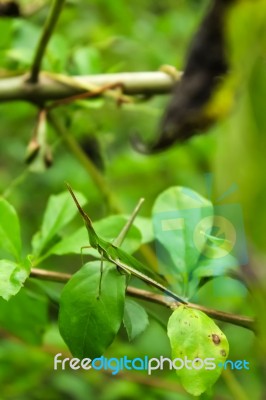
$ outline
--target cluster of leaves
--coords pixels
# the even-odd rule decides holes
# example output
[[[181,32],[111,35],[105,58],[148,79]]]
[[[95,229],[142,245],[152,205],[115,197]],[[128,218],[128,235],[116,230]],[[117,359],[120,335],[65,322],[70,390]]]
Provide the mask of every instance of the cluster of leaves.
[[[74,106],[67,115],[76,137],[87,136],[89,131],[101,131],[101,137],[108,152],[106,173],[125,206],[130,209],[137,198],[143,195],[143,187],[148,187],[151,200],[175,181],[203,192],[205,186],[204,173],[211,170],[215,175],[215,190],[218,195],[235,182],[240,186],[235,198],[243,207],[247,235],[254,249],[264,252],[266,214],[264,205],[266,196],[264,170],[265,124],[264,99],[266,94],[265,77],[265,1],[238,1],[238,7],[230,17],[228,28],[230,39],[230,60],[236,79],[240,85],[238,102],[230,118],[214,127],[211,135],[195,139],[160,156],[141,158],[129,152],[125,145],[128,126],[135,125],[141,131],[153,132],[161,107],[156,107],[158,100],[115,112],[101,101],[81,103],[85,110]],[[134,2],[134,7],[122,0],[114,2],[93,0],[89,3],[69,1],[47,51],[42,67],[53,72],[80,74],[111,72],[123,70],[157,69],[160,64],[169,62],[181,68],[188,41],[199,20],[204,1],[189,0],[177,2],[169,0],[160,5],[151,0]],[[48,324],[48,299],[58,300],[61,286],[43,285],[31,279],[19,290],[29,273],[30,262],[26,254],[35,254],[31,260],[36,265],[49,262],[68,268],[73,257],[63,258],[64,254],[79,253],[81,246],[88,243],[85,229],[69,234],[69,228],[63,224],[55,226],[52,235],[48,232],[53,225],[49,221],[32,242],[32,246],[25,242],[22,251],[17,219],[13,208],[1,199],[1,207],[8,219],[1,215],[1,252],[0,284],[1,292],[6,298],[12,296],[9,301],[0,300],[0,323],[6,330],[22,337],[25,341],[38,344]],[[214,269],[192,253],[193,262],[182,254],[175,266],[170,253],[176,254],[176,247],[161,239],[157,230],[157,242],[161,271],[177,293],[191,296],[201,284],[218,272],[221,285],[215,286],[221,294],[213,291],[207,283],[198,291],[200,297],[205,290],[205,297],[199,302],[230,311],[249,312],[249,302],[243,302],[243,286],[225,278],[223,266]],[[49,182],[49,192],[54,192],[66,178],[90,194],[91,206],[97,214],[101,201],[83,169],[62,151],[52,172],[37,176],[31,175],[23,189],[15,188],[12,195],[12,202],[28,219],[23,228],[23,239],[30,237],[36,226],[36,215],[41,214],[46,196],[45,188]],[[2,133],[6,132],[6,140],[2,140],[0,178],[2,190],[21,172],[21,162],[32,127],[35,109],[22,103],[2,105],[1,123]],[[6,33],[0,37],[1,59],[1,74],[19,73],[28,70],[47,12],[47,7],[29,20],[0,20],[1,31]],[[229,327],[231,355],[237,357],[241,354],[253,361],[253,370],[249,372],[249,379],[238,370],[238,376],[249,397],[260,398],[259,362],[254,360],[254,337],[242,330],[240,342],[238,328]],[[123,318],[130,337],[134,337],[141,331],[142,321],[147,321],[147,313],[138,303],[126,300]],[[58,380],[57,385],[68,389],[67,396],[83,398],[93,397],[89,387],[75,381],[76,375],[65,372]],[[126,220],[122,215],[95,222],[96,233],[108,240],[115,238]],[[138,249],[143,236],[153,238],[146,230],[147,221],[133,225],[136,235],[130,241],[130,233],[122,247],[130,253]],[[16,351],[10,370],[13,381],[14,367],[18,359],[17,386],[21,392],[28,384],[19,380],[21,372],[21,349],[11,345],[7,347],[8,361]],[[265,302],[262,296],[262,301],[256,303],[260,317],[261,331],[265,331]],[[29,357],[32,370],[41,371],[41,363],[35,347],[36,355]],[[159,347],[158,332],[149,331],[146,347],[152,335],[152,351]],[[136,394],[127,380],[124,396],[135,398]],[[265,342],[261,336],[259,352],[264,363]],[[263,276],[263,258],[255,270]],[[208,251],[211,243],[217,243],[217,238],[208,236]],[[218,383],[218,392],[222,395],[227,389]],[[88,117],[88,108],[101,108]],[[107,268],[105,273],[112,276],[117,272]],[[110,400],[110,387],[102,381],[102,387],[106,386]],[[94,271],[93,265],[90,270],[97,286]],[[49,219],[57,218],[51,209]],[[186,261],[189,266],[189,271],[182,268]],[[188,234],[184,233],[184,241],[192,237]],[[118,228],[114,229],[119,218],[121,222]],[[39,382],[45,381],[39,372]],[[23,354],[28,358],[29,347]],[[133,319],[134,314],[139,316],[138,320]],[[130,348],[120,347],[124,352]],[[175,273],[178,265],[180,274]],[[74,392],[75,383],[79,388]],[[125,279],[117,274],[117,279]],[[37,376],[30,371],[29,376]],[[168,391],[167,400],[171,398]],[[101,379],[98,373],[97,382]],[[138,397],[144,396],[144,391]]]
[[[123,244],[124,250],[128,253],[134,253],[142,244],[155,240],[160,247],[159,254],[164,254],[161,271],[175,289],[190,297],[199,286],[202,278],[214,278],[217,274],[225,275],[228,270],[213,266],[210,258],[202,256],[204,250],[214,243],[212,254],[218,249],[222,239],[205,232],[209,226],[200,222],[208,217],[208,224],[213,222],[213,205],[207,200],[191,190],[180,187],[171,187],[157,197],[153,209],[154,231],[148,218],[136,217]],[[117,334],[123,320],[130,341],[146,329],[149,319],[146,311],[141,305],[131,300],[125,300],[127,277],[119,272],[112,264],[104,261],[100,299],[99,297],[100,265],[99,254],[92,248],[87,252],[99,260],[86,263],[78,270],[64,287],[60,298],[59,329],[72,354],[80,358],[88,357],[95,358],[103,354],[113,341]],[[0,294],[6,301],[15,296],[9,303],[1,303],[2,314],[1,322],[8,328],[23,336],[24,331],[16,332],[17,314],[15,307],[19,307],[24,319],[30,313],[29,304],[33,295],[32,289],[26,285],[24,289],[20,290],[30,273],[30,264],[36,266],[52,255],[78,254],[81,246],[86,246],[88,239],[84,227],[70,234],[66,234],[66,227],[74,218],[76,211],[68,192],[50,197],[40,229],[32,238],[32,252],[24,258],[21,257],[21,246],[19,222],[14,208],[5,200],[1,199],[0,217],[1,225],[1,253],[10,255],[9,259],[1,260],[0,268],[1,278]],[[210,338],[215,334],[223,335],[211,319],[201,312],[189,309],[185,306],[178,308],[169,320],[168,331],[174,357],[182,354],[193,360],[197,357],[202,359],[213,356],[217,362],[226,359],[228,352],[228,345],[225,337],[219,341],[219,347],[223,349],[222,356]],[[197,372],[199,378],[194,382],[188,370],[177,371],[184,386],[190,393],[197,395],[210,388],[220,374],[219,370]],[[95,222],[94,226],[99,235],[111,242],[119,233],[126,221],[126,216],[111,216]],[[195,231],[200,238],[201,248],[195,248]],[[37,342],[44,325],[40,331],[40,326],[34,329]],[[181,219],[184,223],[177,228],[170,224]],[[80,192],[78,196],[82,206],[86,202],[85,197]],[[46,296],[51,298],[51,293],[43,286]],[[39,317],[35,323],[46,323],[46,317],[41,322]],[[44,312],[45,301],[39,299]],[[201,230],[194,230],[201,223]],[[159,217],[161,227],[157,226]],[[180,234],[173,234],[178,229]],[[193,325],[189,322],[193,317]]]
[[[140,0],[136,1],[133,9],[129,4],[119,1],[109,4],[103,0],[99,2],[93,1],[89,3],[72,1],[67,2],[59,22],[59,29],[53,35],[44,62],[44,70],[60,73],[65,71],[73,75],[78,75],[146,68],[147,61],[152,63],[152,69],[165,62],[165,54],[159,50],[163,47],[172,59],[170,63],[182,64],[182,55],[185,51],[189,35],[192,33],[199,20],[202,6],[192,0],[179,4],[173,5],[171,0],[167,0],[163,5],[155,4],[150,0],[144,5]],[[15,71],[24,71],[29,68],[33,57],[36,41],[42,30],[42,25],[47,15],[49,4],[45,4],[36,14],[23,19],[1,19],[0,24],[1,30],[5,31],[5,36],[1,38],[0,45],[2,55],[0,65],[4,68]],[[171,51],[172,43],[165,42],[161,35],[162,30],[167,35],[173,34],[177,39],[177,44],[181,50],[178,55]],[[149,41],[149,49],[139,46],[143,40],[143,33]],[[175,24],[181,10],[184,24]],[[197,11],[194,16],[191,10]],[[172,13],[167,13],[170,8]],[[28,3],[25,0],[20,3]],[[203,5],[208,2],[202,1]],[[135,18],[136,12],[139,17]]]

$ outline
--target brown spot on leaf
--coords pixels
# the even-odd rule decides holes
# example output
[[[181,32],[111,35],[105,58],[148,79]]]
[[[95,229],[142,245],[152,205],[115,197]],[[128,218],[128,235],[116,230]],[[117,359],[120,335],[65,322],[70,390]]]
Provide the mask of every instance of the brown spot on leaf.
[[[223,348],[220,352],[220,354],[224,357],[226,357],[226,352]]]
[[[220,342],[220,337],[216,334],[212,334],[212,340],[214,344],[218,345]]]

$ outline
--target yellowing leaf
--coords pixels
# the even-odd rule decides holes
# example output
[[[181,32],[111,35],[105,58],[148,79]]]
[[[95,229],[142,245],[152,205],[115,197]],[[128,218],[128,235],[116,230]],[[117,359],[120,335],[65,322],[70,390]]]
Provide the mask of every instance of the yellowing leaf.
[[[187,391],[194,396],[198,396],[212,387],[220,375],[222,370],[220,366],[224,363],[228,355],[229,349],[229,345],[226,337],[213,320],[201,311],[191,309],[186,306],[179,306],[173,313],[169,319],[168,326],[168,335],[171,343],[173,363],[181,383]]]

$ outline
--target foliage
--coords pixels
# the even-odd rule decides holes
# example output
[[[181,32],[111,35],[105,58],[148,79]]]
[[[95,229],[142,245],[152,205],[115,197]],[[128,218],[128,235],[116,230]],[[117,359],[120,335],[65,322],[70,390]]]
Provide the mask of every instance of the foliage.
[[[266,219],[265,150],[265,81],[266,9],[264,1],[238,1],[227,19],[226,30],[231,71],[222,98],[217,98],[217,104],[224,104],[229,97],[234,103],[231,113],[203,134],[157,155],[145,156],[135,153],[129,145],[130,133],[136,130],[148,139],[153,137],[168,99],[163,96],[141,97],[131,104],[124,104],[119,108],[111,98],[80,100],[53,110],[53,117],[67,134],[63,135],[50,121],[40,120],[39,105],[22,102],[2,102],[1,109],[0,187],[2,195],[0,203],[0,332],[1,396],[5,399],[81,399],[96,398],[100,400],[148,398],[188,400],[208,388],[209,392],[200,397],[214,399],[261,399],[263,395],[262,372],[266,353],[265,328],[265,225]],[[67,75],[86,75],[129,71],[158,70],[162,64],[172,64],[182,70],[190,39],[206,10],[207,1],[186,0],[158,2],[136,0],[133,7],[129,2],[103,0],[86,2],[67,1],[43,57],[42,70]],[[89,200],[88,210],[97,234],[110,243],[119,235],[138,199],[144,196],[146,200],[141,213],[135,220],[120,248],[147,265],[168,288],[200,306],[239,315],[257,315],[258,340],[249,330],[220,321],[216,324],[203,312],[184,306],[172,310],[159,304],[125,296],[128,285],[158,293],[155,289],[104,262],[102,282],[101,305],[97,299],[100,275],[100,254],[94,249],[84,249],[82,267],[80,248],[89,244],[86,230],[82,227],[71,198],[64,190],[64,181],[71,182],[82,206]],[[88,352],[94,357],[103,353],[107,357],[172,357],[177,357],[182,350],[190,357],[195,357],[192,343],[205,352],[221,357],[220,349],[206,339],[210,331],[222,337],[221,347],[228,353],[226,337],[230,345],[230,360],[249,360],[250,370],[223,370],[220,380],[215,373],[192,376],[183,370],[177,374],[166,369],[158,371],[151,377],[136,371],[128,371],[114,380],[108,372],[53,370],[53,358],[56,353],[81,357]],[[42,1],[43,5],[31,12],[33,2],[21,0],[23,18],[0,18],[0,76],[5,78],[29,71],[51,2]],[[241,255],[248,249],[250,259],[237,260],[238,254],[229,253],[223,263],[209,262],[207,255],[215,259],[215,252],[228,243],[213,228],[215,211],[235,203],[241,204],[246,241],[241,241]],[[171,219],[185,218],[186,223],[178,227],[178,247],[169,229],[162,233],[159,228],[160,217],[168,213]],[[37,279],[29,273],[33,267],[44,271],[72,274],[68,283]],[[31,153],[37,128],[41,150]],[[194,230],[198,224],[197,238],[198,248],[196,252]],[[192,319],[194,325],[192,330],[186,323]],[[201,220],[209,222],[199,226]]]
[[[128,301],[125,305],[126,276],[119,272],[119,263],[117,264],[118,270],[109,262],[99,260],[86,263],[75,273],[64,287],[60,296],[59,329],[64,340],[74,357],[81,359],[88,357],[92,359],[102,356],[116,337],[123,319],[130,340],[148,328],[148,318],[144,309],[135,302]],[[211,203],[191,190],[180,187],[172,187],[160,194],[156,200],[153,209],[153,215],[163,217],[160,221],[173,222],[173,213],[184,210],[193,211],[186,215],[186,224],[179,226],[181,234],[171,238],[155,225],[154,238],[159,242],[172,261],[172,272],[166,271],[165,278],[173,282],[173,275],[183,278],[179,284],[181,293],[186,293],[186,288],[192,286],[194,290],[199,289],[199,278],[196,287],[194,276],[190,272],[202,267],[198,262],[210,237],[217,240],[215,236],[205,235],[200,248],[196,249],[192,242],[195,240],[195,228],[207,215],[213,223],[213,207]],[[202,312],[179,306],[169,319],[168,330],[174,359],[182,354],[192,361],[198,357],[203,360],[213,357],[217,366],[228,354],[228,346],[226,338],[213,321]],[[74,218],[74,205],[67,192],[51,196],[47,204],[40,230],[33,237],[31,254],[26,255],[34,267],[53,254],[69,254],[77,252],[76,248],[72,248],[69,244],[78,245],[76,232],[68,233],[67,238],[64,237],[63,230]],[[202,371],[194,370],[192,376],[190,371],[183,369],[178,372],[181,382],[189,393],[198,395],[210,388],[222,371],[218,368],[211,372],[207,369]],[[20,289],[16,286],[13,294],[10,289],[14,283],[14,263],[2,260],[3,271],[11,271],[2,283],[0,295],[6,300]],[[17,335],[25,338],[24,331],[20,329],[21,320],[14,315],[14,301],[3,305],[4,317],[9,314],[9,325]],[[15,233],[19,224],[15,211],[5,202],[6,206],[3,211],[0,228],[3,233],[3,243],[7,243],[11,231],[4,229],[9,216],[16,216]],[[29,339],[41,342],[42,330],[38,333],[39,317],[32,329],[37,333]],[[110,217],[97,222],[106,236],[110,221]],[[112,216],[112,229],[119,227],[121,216]],[[133,248],[131,242],[135,243],[135,235],[128,234],[127,245],[129,250]],[[121,261],[133,263],[128,266],[139,268],[132,257]],[[44,318],[47,311],[42,301],[39,310]],[[33,294],[24,292],[22,298],[27,302]],[[219,337],[219,347],[211,340],[214,336]],[[104,246],[104,250],[108,255],[115,250]],[[216,278],[214,269],[208,273],[209,278]],[[140,234],[139,246],[145,242]],[[27,321],[27,311],[24,316],[24,325]],[[208,227],[201,224],[204,233]],[[103,272],[100,268],[99,262],[103,262]],[[198,377],[194,385],[194,374]],[[80,195],[83,204],[86,199]],[[133,232],[139,230],[133,225]],[[202,235],[201,231],[196,231],[198,236]],[[220,270],[220,274],[224,275],[225,270]],[[177,242],[179,252],[175,252]],[[93,255],[100,258],[97,252]],[[32,318],[32,314],[28,314],[28,318]],[[170,233],[176,227],[171,227]]]

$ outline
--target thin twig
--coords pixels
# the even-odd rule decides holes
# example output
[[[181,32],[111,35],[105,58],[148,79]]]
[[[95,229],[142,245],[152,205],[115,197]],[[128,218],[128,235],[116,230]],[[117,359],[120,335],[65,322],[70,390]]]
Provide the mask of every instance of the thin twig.
[[[38,81],[38,77],[41,66],[42,60],[47,46],[50,38],[52,34],[58,20],[61,11],[64,4],[65,0],[54,0],[51,7],[50,12],[45,23],[42,33],[37,46],[33,61],[30,77],[28,81],[30,83],[35,83]]]
[[[255,320],[252,318],[244,316],[240,316],[235,314],[228,313],[213,309],[189,302],[186,306],[195,309],[199,310],[205,313],[211,317],[218,320],[226,322],[249,329],[255,331]],[[128,287],[127,293],[133,297],[141,298],[141,299],[160,304],[172,309],[177,308],[180,304],[176,302],[170,301],[164,296],[152,293],[151,292],[130,287]]]
[[[185,306],[195,309],[199,310],[205,313],[214,319],[222,321],[246,328],[255,331],[255,319],[245,316],[241,316],[236,314],[228,313],[217,310],[212,309],[199,305],[193,303],[189,303]],[[153,302],[172,309],[180,306],[180,303],[175,302],[171,301],[167,297],[144,290],[131,287],[127,287],[127,294],[134,297],[151,302]],[[42,269],[32,268],[31,272],[30,277],[35,278],[51,281],[62,282],[67,282],[71,278],[71,274],[68,274],[45,270]]]
[[[53,271],[45,270],[43,269],[33,268],[32,267],[30,276],[34,278],[36,278],[44,280],[59,282],[63,282],[62,283],[66,282],[71,278],[71,274],[64,273]]]
[[[69,134],[68,130],[51,114],[53,113],[48,113],[48,119],[52,126],[56,132],[62,139],[64,143],[74,155],[83,166],[90,176],[102,195],[112,211],[116,212],[120,212],[121,208],[117,201],[113,199],[112,191],[104,177],[80,146],[73,135]]]
[[[133,223],[144,201],[145,201],[144,198],[141,198],[133,211],[129,219],[124,226],[117,237],[117,238],[114,239],[113,244],[118,247],[120,247],[129,230]]]

